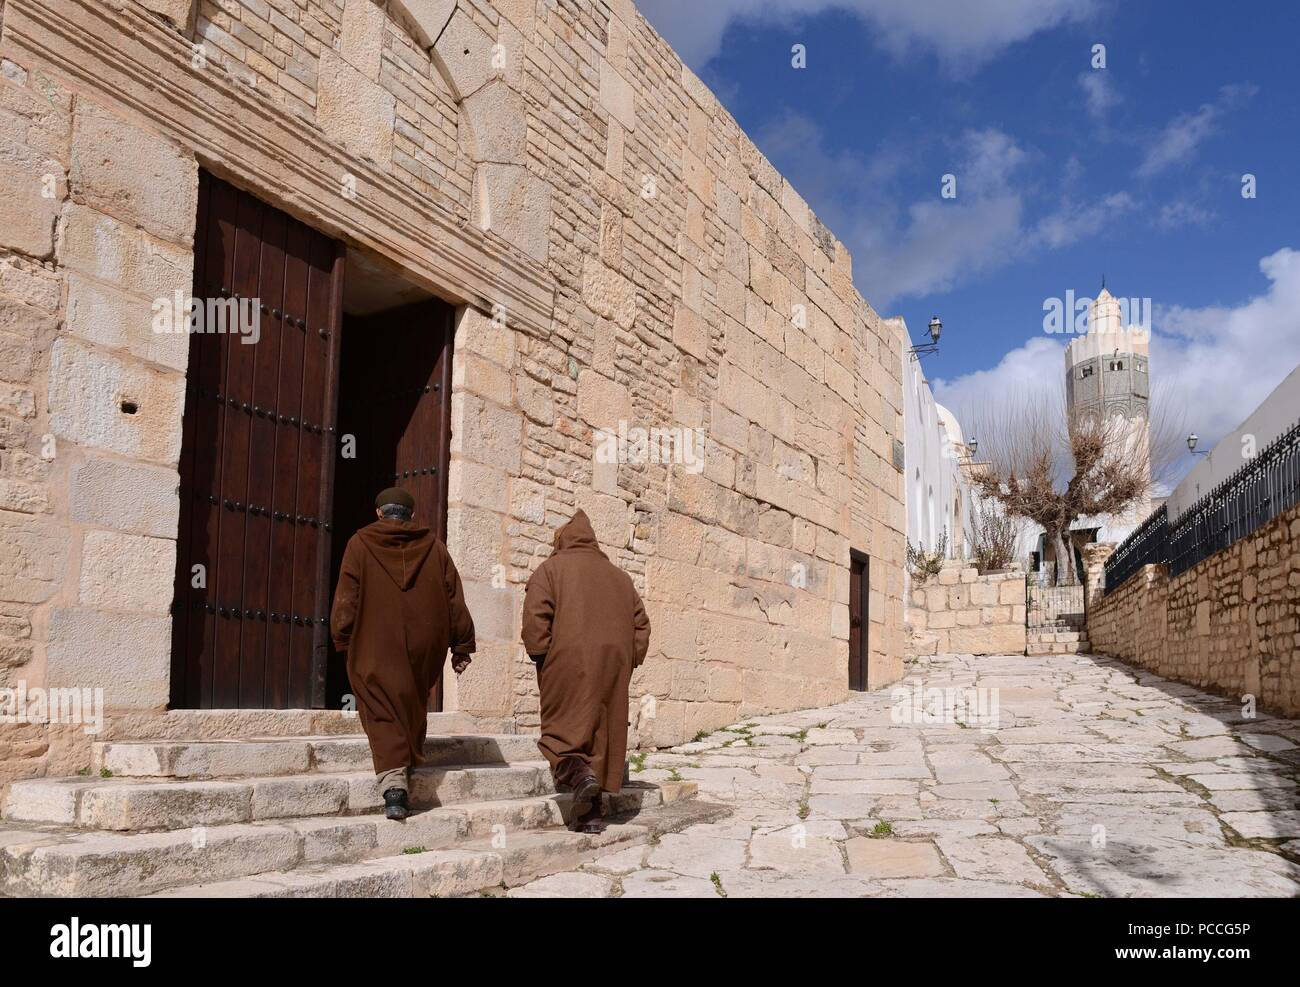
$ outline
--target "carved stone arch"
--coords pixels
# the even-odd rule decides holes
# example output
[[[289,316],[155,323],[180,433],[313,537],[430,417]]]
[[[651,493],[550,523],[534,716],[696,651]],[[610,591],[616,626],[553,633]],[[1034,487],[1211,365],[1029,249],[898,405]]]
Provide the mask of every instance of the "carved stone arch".
[[[472,211],[476,226],[496,234],[538,262],[546,261],[551,223],[551,187],[527,169],[527,108],[521,90],[525,40],[523,33],[504,16],[499,18],[498,37],[493,39],[456,0],[387,0],[388,14],[405,23],[417,42],[428,52],[434,66],[445,81],[460,111],[460,123],[465,135],[460,142],[475,164]],[[344,0],[350,4],[374,0]]]

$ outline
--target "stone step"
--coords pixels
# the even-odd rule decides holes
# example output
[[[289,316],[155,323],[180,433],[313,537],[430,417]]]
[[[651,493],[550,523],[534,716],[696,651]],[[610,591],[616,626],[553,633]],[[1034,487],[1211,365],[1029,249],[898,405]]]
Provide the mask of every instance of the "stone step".
[[[452,850],[381,856],[357,863],[310,865],[287,871],[267,872],[247,878],[177,887],[153,897],[240,897],[263,898],[308,897],[336,898],[349,897],[456,897],[486,893],[517,886],[635,845],[643,845],[658,836],[727,815],[727,809],[690,799],[648,808],[625,823],[613,823],[598,834],[579,834],[556,829],[525,832],[471,840]]]
[[[1086,632],[1061,630],[1049,631],[1044,631],[1040,629],[1031,629],[1028,635],[1028,641],[1047,643],[1073,643],[1086,642],[1087,638]]]
[[[134,740],[97,742],[92,753],[92,771],[114,777],[199,779],[358,771],[372,768],[369,744],[363,735],[351,736],[257,737],[241,740]],[[427,763],[436,766],[499,763],[535,760],[538,756],[537,737],[525,734],[443,734],[426,737],[425,755]]]
[[[170,710],[163,713],[120,713],[107,716],[102,740],[222,740],[255,737],[310,737],[334,735],[359,735],[363,732],[357,713],[338,710],[318,710],[214,709],[210,710]],[[427,713],[429,734],[507,734],[519,732],[512,718],[483,717],[461,711]]]
[[[1067,654],[1084,654],[1089,653],[1089,644],[1085,642],[1046,642],[1027,645],[1026,655],[1031,657]]]
[[[145,831],[221,825],[273,819],[376,812],[384,805],[373,772],[317,773],[210,781],[120,778],[58,778],[14,782],[5,801],[2,816],[7,821],[45,823],[113,831]],[[411,773],[411,799],[414,807],[424,808],[552,794],[555,790],[545,761],[509,764],[438,767],[421,767]]]
[[[562,825],[572,812],[568,794],[447,806],[418,813],[399,823],[377,814],[288,819],[275,822],[243,823],[150,833],[88,832],[63,828],[24,830],[0,827],[0,896],[89,897],[144,895],[200,884],[235,881],[268,873],[279,874],[322,865],[355,865],[372,858],[423,855],[422,851],[460,849],[476,840],[515,841],[524,833]],[[693,798],[694,783],[670,783],[660,786],[636,783],[616,796],[605,796],[606,813],[620,814]]]

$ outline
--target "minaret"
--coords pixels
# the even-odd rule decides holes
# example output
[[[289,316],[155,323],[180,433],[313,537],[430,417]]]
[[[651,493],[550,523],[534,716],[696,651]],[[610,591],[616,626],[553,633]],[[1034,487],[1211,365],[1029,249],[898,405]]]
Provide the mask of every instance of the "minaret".
[[[1149,327],[1125,325],[1122,304],[1105,288],[1104,281],[1101,291],[1090,307],[1087,334],[1075,337],[1068,345],[1065,354],[1067,406],[1072,419],[1091,417],[1100,420],[1122,419],[1141,424],[1132,441],[1141,443],[1149,449]],[[1150,512],[1149,499],[1144,499],[1125,518],[1140,520]]]
[[[1093,415],[1105,418],[1119,416],[1129,420],[1147,419],[1149,400],[1149,332],[1144,328],[1124,325],[1122,305],[1104,286],[1090,307],[1087,334],[1071,340],[1065,353],[1067,398],[1071,416]]]

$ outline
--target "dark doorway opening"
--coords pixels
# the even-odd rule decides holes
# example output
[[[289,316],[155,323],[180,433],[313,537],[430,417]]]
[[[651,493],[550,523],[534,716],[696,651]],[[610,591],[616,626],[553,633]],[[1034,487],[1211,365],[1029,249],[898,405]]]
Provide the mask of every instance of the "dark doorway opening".
[[[869,558],[863,553],[851,549],[850,564],[849,637],[849,690],[854,691],[868,691],[869,643]]]
[[[375,520],[374,498],[379,491],[392,485],[410,491],[416,502],[414,521],[435,531],[440,539],[446,540],[447,475],[449,466],[451,369],[454,307],[432,296],[409,301],[414,288],[394,282],[388,291],[382,290],[386,273],[376,267],[365,270],[365,261],[349,259],[354,271],[361,269],[357,291],[350,287],[345,300],[338,409],[339,455],[335,470],[335,500],[330,586],[335,586],[346,542],[358,529]],[[346,657],[330,648],[325,705],[338,709],[351,691],[346,672]],[[430,710],[442,709],[442,681],[430,698]],[[400,301],[385,309],[385,302]]]

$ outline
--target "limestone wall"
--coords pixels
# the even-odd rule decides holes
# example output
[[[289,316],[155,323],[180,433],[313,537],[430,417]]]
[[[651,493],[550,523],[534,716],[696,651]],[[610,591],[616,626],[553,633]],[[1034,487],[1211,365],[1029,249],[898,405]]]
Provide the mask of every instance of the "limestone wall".
[[[996,654],[1024,654],[1026,646],[1026,610],[1024,573],[1018,570],[1001,573],[980,574],[975,567],[958,560],[947,564],[938,574],[921,583],[912,578],[906,619],[912,630],[910,650],[915,654],[958,653],[979,655]]]
[[[587,509],[608,552],[643,589],[655,629],[651,658],[633,680],[646,742],[670,743],[757,712],[828,703],[846,695],[849,547],[871,555],[871,681],[885,684],[901,676],[903,509],[890,443],[901,434],[901,361],[891,333],[853,287],[849,255],[628,0],[106,0],[5,0],[0,5],[0,648],[0,684],[105,686],[110,708],[161,710],[168,700],[169,625],[187,339],[150,331],[153,302],[191,289],[197,174],[206,167],[460,306],[455,353],[449,544],[465,579],[482,650],[448,700],[466,710],[536,724],[534,671],[517,645],[522,586],[549,548],[551,530],[578,506]],[[597,462],[595,429],[699,429],[700,463]],[[0,776],[40,770],[42,732],[1,727]]]
[[[1294,507],[1255,532],[1171,580],[1164,566],[1144,566],[1118,589],[1091,602],[1087,628],[1094,652],[1120,658],[1159,674],[1234,697],[1254,696],[1260,708],[1287,716],[1300,716],[1300,507]]]

